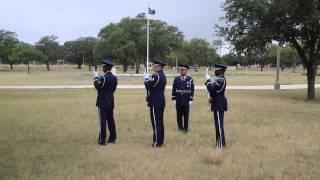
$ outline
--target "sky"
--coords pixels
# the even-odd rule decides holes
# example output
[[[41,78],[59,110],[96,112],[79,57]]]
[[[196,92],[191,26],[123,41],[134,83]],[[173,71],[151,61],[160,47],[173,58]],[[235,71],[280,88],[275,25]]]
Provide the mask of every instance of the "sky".
[[[156,10],[156,15],[150,18],[164,20],[170,25],[177,26],[184,34],[186,39],[190,39],[195,37],[204,38],[210,41],[219,38],[214,36],[214,25],[223,23],[219,20],[224,14],[221,7],[224,0],[131,0],[39,0],[0,0],[0,28],[18,33],[19,40],[33,44],[39,40],[41,36],[54,35],[58,36],[58,41],[62,44],[67,41],[76,39],[80,37],[91,36],[97,36],[100,29],[112,22],[118,22],[125,17],[133,17],[142,12],[145,12],[149,4],[151,8]],[[223,49],[223,53],[228,50]]]

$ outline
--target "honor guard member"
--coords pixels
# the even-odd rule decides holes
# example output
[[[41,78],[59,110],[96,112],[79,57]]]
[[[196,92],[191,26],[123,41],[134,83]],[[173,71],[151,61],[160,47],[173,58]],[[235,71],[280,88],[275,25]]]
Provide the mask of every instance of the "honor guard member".
[[[152,146],[155,147],[159,147],[163,144],[164,138],[164,132],[163,117],[165,106],[165,93],[164,95],[166,84],[166,77],[163,71],[164,66],[167,64],[160,60],[155,60],[153,64],[153,69],[155,73],[150,77],[149,76],[145,71],[144,75],[145,81],[144,80],[145,87],[148,92],[147,94],[148,94],[147,100],[150,111],[151,121],[153,129],[153,142]]]
[[[117,77],[112,74],[111,70],[113,66],[112,60],[108,59],[102,61],[103,71],[102,75],[98,76],[99,75],[95,74],[94,83],[94,85],[98,92],[97,100],[96,105],[98,107],[99,115],[100,129],[98,141],[98,144],[103,145],[105,145],[106,133],[106,127],[107,125],[110,132],[110,135],[108,141],[108,143],[113,143],[114,145],[116,138],[116,129],[115,125],[113,112],[114,106],[114,92],[116,91],[117,85]]]
[[[212,82],[209,74],[206,74],[205,79],[206,77],[206,82],[205,84],[208,92],[209,92],[211,100],[211,111],[213,111],[215,124],[216,134],[216,146],[220,148],[222,148],[226,147],[226,142],[224,132],[224,112],[227,111],[227,100],[225,96],[225,91],[227,83],[224,74],[227,68],[227,66],[220,64],[215,64],[215,73],[216,79]]]
[[[172,93],[172,99],[175,105],[176,105],[177,119],[177,123],[179,131],[182,131],[186,133],[188,132],[189,118],[189,111],[193,101],[194,89],[194,83],[192,77],[188,76],[187,75],[189,69],[189,65],[181,65],[179,66],[180,76],[176,77],[173,84]]]

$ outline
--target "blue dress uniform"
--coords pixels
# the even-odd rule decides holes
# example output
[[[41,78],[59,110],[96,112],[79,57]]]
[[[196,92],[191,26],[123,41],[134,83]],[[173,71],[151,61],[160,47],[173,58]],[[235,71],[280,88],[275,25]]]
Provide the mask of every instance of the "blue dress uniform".
[[[207,80],[205,84],[207,89],[210,94],[211,100],[211,111],[213,111],[214,115],[216,134],[216,146],[221,148],[226,147],[226,142],[224,132],[224,112],[228,110],[228,105],[227,100],[225,96],[225,91],[227,83],[225,78],[224,75],[219,75],[212,83],[211,79]],[[217,64],[216,63],[216,68],[226,69],[227,67],[223,65]]]
[[[165,93],[164,95],[166,84],[166,77],[162,70],[155,73],[148,79],[146,79],[144,83],[148,93],[147,102],[148,100],[148,106],[150,110],[151,121],[153,129],[153,147],[159,147],[163,144],[164,140],[164,130],[163,117],[165,106]],[[159,60],[155,60],[154,64],[158,64],[163,66],[166,64]]]
[[[98,106],[99,115],[100,129],[98,141],[98,144],[104,145],[105,144],[106,134],[106,127],[107,125],[110,132],[110,134],[108,142],[111,143],[115,143],[116,137],[116,129],[115,125],[113,112],[114,106],[114,92],[116,91],[117,85],[117,77],[112,74],[111,71],[108,71],[104,73],[99,77],[95,77],[94,80],[94,85],[98,92],[98,93],[96,104],[97,108]],[[103,65],[112,66],[113,66],[112,62],[111,62],[107,60],[103,60]]]
[[[188,132],[189,122],[189,113],[190,107],[189,102],[193,102],[194,90],[194,83],[192,77],[188,76],[180,76],[176,77],[173,84],[172,93],[172,99],[176,104],[177,120],[178,130]],[[183,67],[189,69],[188,65]],[[182,117],[184,117],[184,121],[182,121]]]

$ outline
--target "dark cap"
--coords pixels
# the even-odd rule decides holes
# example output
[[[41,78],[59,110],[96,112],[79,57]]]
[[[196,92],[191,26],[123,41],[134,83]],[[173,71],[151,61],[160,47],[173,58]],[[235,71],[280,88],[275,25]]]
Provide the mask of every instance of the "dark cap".
[[[111,59],[105,59],[101,61],[103,67],[104,66],[114,66],[114,64],[113,64]]]
[[[227,66],[222,64],[215,64],[215,70],[218,70],[223,69],[223,70],[227,69]]]
[[[155,59],[153,62],[153,65],[157,65],[166,66],[167,64],[163,61],[159,59]]]
[[[186,64],[180,64],[179,67],[181,69],[189,69],[189,66]]]

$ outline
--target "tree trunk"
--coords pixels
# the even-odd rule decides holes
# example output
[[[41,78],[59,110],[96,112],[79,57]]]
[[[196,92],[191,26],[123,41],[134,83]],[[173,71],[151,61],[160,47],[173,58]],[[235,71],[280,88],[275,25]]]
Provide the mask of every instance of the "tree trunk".
[[[315,98],[315,83],[316,69],[316,65],[314,65],[310,67],[305,68],[307,69],[308,88],[308,94],[307,96],[308,100],[314,100]]]
[[[88,64],[89,68],[89,71],[91,71],[92,67],[91,63]]]
[[[78,69],[81,69],[81,63],[78,63],[80,64],[76,64],[78,65]]]
[[[28,67],[27,65],[28,69],[28,74],[30,74],[30,62],[28,62]]]
[[[123,66],[123,72],[126,73],[128,69],[128,67],[127,63],[124,63]]]
[[[199,65],[195,64],[194,65],[195,72],[198,72],[198,66]]]
[[[260,68],[261,72],[263,72],[264,64],[262,64],[260,65],[261,69]]]
[[[136,64],[136,74],[140,74],[139,73],[140,66],[139,61],[137,57]]]
[[[12,63],[8,63],[10,64],[10,69],[13,70],[13,64]]]
[[[50,61],[47,61],[46,65],[47,71],[50,71]]]
[[[296,73],[296,63],[294,63],[296,62],[292,63],[292,72],[295,73]]]

